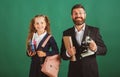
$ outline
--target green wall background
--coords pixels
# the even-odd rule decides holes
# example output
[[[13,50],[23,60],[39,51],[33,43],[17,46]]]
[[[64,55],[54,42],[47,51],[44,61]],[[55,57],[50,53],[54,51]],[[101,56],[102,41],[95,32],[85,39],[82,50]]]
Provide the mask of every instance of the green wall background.
[[[49,18],[51,23],[51,27],[52,33],[56,40],[59,47],[60,49],[62,34],[63,30],[64,30],[74,25],[71,19],[70,12],[73,5],[77,3],[82,3],[86,9],[87,13],[87,18],[86,23],[100,28],[101,33],[108,49],[108,52],[106,56],[98,56],[97,58],[99,66],[100,77],[120,77],[120,60],[119,62],[120,56],[119,58],[120,50],[120,42],[119,44],[120,36],[120,22],[120,0],[0,0],[0,77],[28,77],[30,62],[30,58],[26,56],[25,51],[25,46],[26,38],[28,33],[28,29],[29,23],[32,17],[33,17],[37,14],[43,14],[48,15]],[[59,74],[59,77],[67,77],[68,65],[68,61],[62,61]]]

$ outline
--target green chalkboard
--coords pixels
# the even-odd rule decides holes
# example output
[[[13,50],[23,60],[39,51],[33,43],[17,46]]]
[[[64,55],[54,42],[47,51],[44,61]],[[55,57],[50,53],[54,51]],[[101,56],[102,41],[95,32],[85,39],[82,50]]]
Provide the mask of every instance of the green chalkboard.
[[[120,11],[119,6],[120,8],[120,0],[1,0],[0,3],[0,77],[28,77],[30,64],[30,58],[26,56],[26,49],[25,45],[28,32],[29,23],[32,17],[33,17],[38,14],[44,14],[48,16],[50,20],[51,26],[52,34],[55,38],[59,48],[60,50],[62,36],[62,32],[66,29],[73,26],[73,23],[71,19],[71,15],[70,12],[73,5],[76,4],[80,3],[85,7],[87,14],[86,24],[94,26],[99,27],[101,33],[106,45],[108,49],[107,55],[105,56],[98,56],[97,59],[99,67],[99,69],[100,77],[120,77],[120,60],[119,62],[120,56],[119,58],[120,51],[119,46],[120,48],[120,42],[119,44],[120,36]],[[60,68],[59,77],[67,77],[68,67],[68,65],[69,61],[63,61],[63,59]]]

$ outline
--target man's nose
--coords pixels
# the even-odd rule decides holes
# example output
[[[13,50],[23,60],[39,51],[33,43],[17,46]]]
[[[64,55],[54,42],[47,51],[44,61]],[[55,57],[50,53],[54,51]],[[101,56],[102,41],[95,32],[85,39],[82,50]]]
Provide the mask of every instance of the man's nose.
[[[75,15],[78,17],[80,17],[82,15],[78,13],[78,14]]]

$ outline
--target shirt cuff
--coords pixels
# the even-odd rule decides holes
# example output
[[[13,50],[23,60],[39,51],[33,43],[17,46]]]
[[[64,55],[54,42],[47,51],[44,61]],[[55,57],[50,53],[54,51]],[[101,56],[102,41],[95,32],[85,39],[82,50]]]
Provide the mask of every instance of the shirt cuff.
[[[66,50],[66,53],[67,57],[71,57],[67,52]]]

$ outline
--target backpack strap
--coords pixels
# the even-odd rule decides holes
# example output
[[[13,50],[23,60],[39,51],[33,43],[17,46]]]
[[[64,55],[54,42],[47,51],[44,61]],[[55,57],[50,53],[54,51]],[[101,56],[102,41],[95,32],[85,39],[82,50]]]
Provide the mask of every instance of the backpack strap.
[[[47,43],[52,35],[48,35],[48,36],[43,43],[42,45],[43,49]]]

